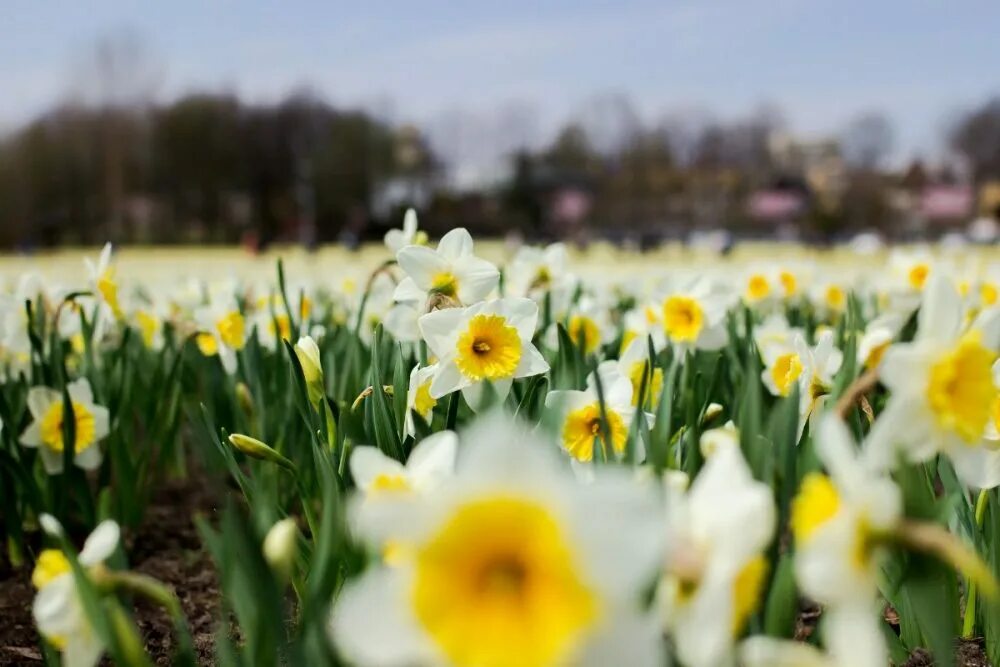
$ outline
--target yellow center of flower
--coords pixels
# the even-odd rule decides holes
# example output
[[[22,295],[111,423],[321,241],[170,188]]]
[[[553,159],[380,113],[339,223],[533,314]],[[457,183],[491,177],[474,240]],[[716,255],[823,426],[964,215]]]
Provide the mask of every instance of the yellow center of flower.
[[[821,473],[813,472],[806,475],[803,479],[798,493],[792,503],[790,526],[796,543],[802,544],[809,540],[819,528],[836,514],[840,506],[840,497],[831,480]]]
[[[825,299],[827,307],[833,310],[840,310],[844,307],[846,300],[846,295],[843,289],[836,285],[829,285],[825,291]]]
[[[647,385],[646,387],[645,404],[648,406],[654,406],[658,405],[663,383],[663,370],[657,367],[646,381]],[[639,361],[631,364],[629,371],[629,377],[633,388],[632,397],[632,406],[638,405],[640,391],[644,374],[648,373],[649,361]]]
[[[792,387],[803,371],[803,367],[799,357],[796,353],[790,352],[781,355],[776,359],[771,369],[771,375],[773,381],[781,396],[787,396],[790,392]]]
[[[567,452],[577,460],[586,462],[592,460],[595,438],[603,440],[600,405],[596,402],[570,412],[567,416],[562,430],[563,445]],[[624,452],[628,430],[621,416],[613,410],[605,408],[609,436],[614,452],[620,454]]]
[[[748,280],[746,293],[749,300],[754,301],[758,301],[764,299],[770,294],[771,288],[768,280],[763,274],[753,274]]]
[[[688,297],[675,295],[668,298],[663,305],[665,331],[672,340],[682,342],[692,342],[696,340],[702,329],[704,321],[704,314],[698,302]]]
[[[924,263],[919,263],[910,268],[907,277],[909,285],[916,290],[922,290],[930,272],[930,268],[928,264]]]
[[[790,297],[797,294],[798,288],[797,278],[794,274],[788,271],[780,271],[779,278],[786,296]]]
[[[410,483],[403,475],[382,473],[376,476],[372,481],[369,491],[373,493],[393,493],[408,492],[412,490]]]
[[[996,285],[985,281],[980,287],[980,297],[983,304],[988,306],[996,304],[1000,294]]]
[[[598,327],[592,318],[582,315],[573,315],[568,322],[567,332],[570,338],[574,343],[578,347],[586,354],[590,354],[596,351],[600,342],[600,332]]]
[[[743,630],[751,615],[757,610],[769,567],[767,559],[759,554],[753,558],[741,569],[733,583],[733,601],[731,625],[733,636],[738,636]]]
[[[216,321],[216,328],[223,343],[228,347],[234,350],[242,349],[245,339],[245,324],[243,316],[239,311],[231,311]]]
[[[873,347],[872,348],[864,362],[864,366],[869,369],[877,367],[881,362],[887,349],[888,349],[892,341],[886,341]]]
[[[50,449],[56,452],[64,451],[63,430],[63,403],[61,399],[52,403],[42,417],[40,425],[40,432],[42,443]],[[75,441],[73,449],[74,453],[78,453],[86,449],[94,443],[96,430],[93,414],[82,404],[76,401],[71,401],[75,420]]]
[[[304,319],[308,319],[312,311],[312,300],[307,297],[303,295],[301,299],[300,306],[300,318]]]
[[[286,315],[275,315],[268,323],[269,332],[274,336],[287,341],[291,341],[291,325],[290,318]]]
[[[576,650],[597,619],[600,611],[595,595],[581,577],[572,551],[556,519],[535,501],[507,496],[497,496],[473,500],[458,508],[427,543],[417,548],[415,576],[410,598],[416,619],[452,665],[463,667],[535,667],[570,664]]]
[[[155,316],[145,311],[141,310],[136,313],[136,321],[143,341],[147,348],[152,348],[156,333],[159,327],[159,322]]]
[[[40,590],[53,580],[62,575],[70,572],[71,568],[70,563],[62,551],[55,549],[45,549],[39,555],[32,573],[31,580],[34,587]]]
[[[195,341],[201,353],[205,356],[215,356],[218,352],[218,343],[216,339],[212,334],[205,332],[200,332],[195,337]]]
[[[104,300],[111,308],[116,317],[121,317],[121,312],[117,292],[117,285],[114,279],[114,274],[113,270],[109,268],[102,273],[97,280],[97,288]]]
[[[430,394],[431,380],[428,380],[419,385],[415,393],[414,402],[414,410],[419,414],[423,416],[429,415],[438,402]]]
[[[480,314],[470,319],[466,330],[458,337],[456,364],[461,373],[468,378],[477,381],[509,378],[513,376],[521,359],[522,352],[520,338],[516,329],[508,324],[504,316]]]
[[[458,287],[457,278],[450,272],[442,272],[435,275],[432,281],[432,290],[445,296],[453,298],[456,296]]]
[[[981,438],[991,415],[991,410],[998,391],[992,381],[991,367],[996,358],[996,354],[982,345],[980,332],[972,331],[962,337],[955,349],[945,354],[931,366],[927,392],[928,402],[940,427],[957,433],[965,442],[974,443]]]

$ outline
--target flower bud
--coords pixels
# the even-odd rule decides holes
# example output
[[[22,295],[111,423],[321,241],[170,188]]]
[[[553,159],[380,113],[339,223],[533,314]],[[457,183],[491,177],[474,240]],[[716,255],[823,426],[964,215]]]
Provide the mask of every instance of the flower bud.
[[[235,388],[236,397],[239,405],[246,415],[252,417],[254,414],[254,409],[253,398],[249,388],[244,382],[237,382]]]
[[[241,434],[231,434],[228,441],[239,451],[248,456],[261,460],[269,461],[295,472],[295,466],[291,461],[260,440]]]
[[[288,580],[291,576],[298,551],[298,531],[294,519],[286,518],[272,525],[265,538],[263,544],[263,554],[266,561],[278,577],[284,581]]]
[[[294,347],[295,352],[301,366],[306,384],[310,401],[316,406],[323,398],[325,393],[324,389],[323,376],[319,349],[315,341],[309,335],[300,338]]]

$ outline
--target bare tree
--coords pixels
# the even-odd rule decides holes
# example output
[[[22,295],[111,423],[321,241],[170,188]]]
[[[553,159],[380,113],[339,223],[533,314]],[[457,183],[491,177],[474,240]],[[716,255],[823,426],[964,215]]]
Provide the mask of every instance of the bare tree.
[[[980,107],[965,114],[952,129],[950,139],[951,146],[966,159],[975,179],[979,181],[988,178],[1000,176],[1000,97],[988,101]]]

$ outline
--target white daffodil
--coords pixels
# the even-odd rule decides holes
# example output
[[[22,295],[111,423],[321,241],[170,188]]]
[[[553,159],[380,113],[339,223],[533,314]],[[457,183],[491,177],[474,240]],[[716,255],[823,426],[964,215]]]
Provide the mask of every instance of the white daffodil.
[[[555,390],[546,395],[545,406],[557,414],[562,448],[577,462],[590,462],[593,458],[595,447],[599,447],[607,459],[621,456],[624,452],[632,419],[635,411],[632,402],[632,383],[629,378],[621,374],[614,361],[604,361],[598,368],[604,400],[604,411],[610,443],[606,442],[602,421],[602,412],[594,376],[588,377],[586,390]],[[645,452],[639,451],[636,455],[637,460],[642,460]]]
[[[907,313],[911,313],[920,305],[921,295],[931,276],[939,274],[937,263],[929,252],[923,248],[915,250],[895,250],[889,258],[889,271],[887,289],[888,305],[890,310]]]
[[[568,252],[564,243],[555,243],[542,248],[523,245],[517,252],[505,274],[506,278],[505,286],[507,295],[529,297],[540,303],[546,293],[557,293],[566,294],[575,287],[575,279],[568,269]]]
[[[384,237],[384,242],[386,246],[392,253],[396,253],[404,247],[410,245],[421,245],[426,244],[427,240],[426,234],[418,229],[418,218],[417,213],[413,208],[409,208],[404,215],[402,229],[392,229],[387,232]]]
[[[438,369],[434,365],[423,367],[418,365],[411,370],[407,395],[407,409],[404,421],[404,427],[406,435],[416,436],[416,429],[413,416],[414,412],[429,425],[433,415],[433,410],[438,401],[430,395],[431,384]]]
[[[817,472],[807,474],[792,504],[791,527],[796,546],[795,573],[800,589],[812,599],[824,605],[824,642],[829,653],[836,658],[837,664],[881,667],[889,661],[880,629],[876,601],[878,579],[885,535],[892,533],[902,516],[902,496],[894,482],[871,468],[857,455],[845,425],[836,416],[828,415],[820,423],[816,438],[817,451],[830,476]]]
[[[826,280],[814,286],[810,291],[810,300],[819,311],[830,318],[835,318],[847,309],[849,291],[843,282],[836,280]]]
[[[644,408],[648,410],[655,410],[659,403],[663,387],[663,368],[653,368],[650,375],[651,363],[647,338],[634,338],[625,348],[617,364],[619,372],[630,380],[632,387],[632,405],[637,408],[643,381],[643,375],[647,376],[644,403]]]
[[[27,405],[33,421],[21,435],[20,442],[26,447],[37,447],[44,467],[48,474],[61,474],[64,468],[64,402],[62,393],[52,388],[39,386],[30,388],[27,398]],[[74,465],[86,470],[93,470],[101,465],[102,453],[98,443],[109,434],[109,414],[107,408],[95,404],[89,382],[83,377],[66,385],[73,411],[75,441],[72,446]]]
[[[853,667],[852,663],[843,663],[839,665],[831,658],[815,647],[806,643],[787,640],[782,640],[766,636],[753,636],[741,642],[739,649],[739,664],[744,667]]]
[[[1000,340],[1000,310],[992,309],[982,312],[969,326],[965,326],[961,301],[952,283],[943,276],[934,276],[927,285],[918,317],[918,327],[914,342],[893,345],[885,352],[880,369],[881,380],[890,391],[888,403],[876,420],[869,438],[868,453],[879,466],[888,467],[895,465],[898,451],[909,461],[924,461],[941,452],[950,458],[960,478],[971,487],[991,488],[1000,484],[1000,453],[985,437],[998,395],[991,369],[997,358],[997,345]]]
[[[641,594],[659,559],[658,504],[649,485],[636,485],[631,476],[608,466],[599,469],[592,484],[579,485],[540,436],[500,415],[481,421],[465,434],[456,476],[416,501],[397,500],[395,515],[384,514],[381,524],[387,538],[407,545],[408,554],[390,567],[374,566],[346,586],[333,612],[330,638],[347,659],[358,666],[445,665],[459,667],[553,666],[625,664],[636,667],[662,665],[662,644],[656,625],[638,609]]]
[[[663,327],[666,338],[675,346],[686,349],[699,349],[714,350],[723,347],[727,341],[725,316],[731,301],[731,297],[724,288],[706,279],[698,279],[687,287],[671,290],[661,302]]]
[[[800,405],[800,432],[810,415],[818,413],[818,407],[824,402],[832,387],[834,376],[840,368],[843,355],[835,346],[833,332],[828,330],[821,334],[815,347],[810,348],[799,333],[793,334],[791,346],[785,347],[770,345],[761,348],[765,369],[761,372],[762,381],[774,396],[788,396],[794,386],[798,386]]]
[[[704,431],[700,437],[699,445],[701,453],[706,459],[712,456],[721,449],[735,447],[738,451],[740,444],[740,432],[731,419],[722,426]]]
[[[117,319],[121,319],[123,313],[119,300],[119,288],[116,281],[115,268],[112,264],[112,245],[110,242],[105,244],[95,265],[88,257],[84,260],[93,288],[103,303],[107,304]]]
[[[689,667],[726,665],[736,639],[743,631],[749,618],[758,609],[767,579],[768,562],[764,553],[773,536],[776,515],[771,489],[765,484],[754,480],[738,446],[721,446],[712,453],[686,493],[668,492],[667,558],[657,595],[666,626],[674,637],[680,662]]]
[[[488,297],[496,288],[499,281],[499,272],[493,264],[473,254],[473,239],[466,229],[459,228],[449,231],[440,241],[436,249],[414,245],[404,247],[397,254],[398,264],[407,275],[397,287],[394,294],[395,301],[426,304],[430,295],[438,295],[459,305],[472,305]]]
[[[91,667],[98,662],[104,650],[104,646],[89,620],[79,597],[69,561],[62,551],[55,549],[45,549],[40,553],[32,574],[32,582],[38,591],[32,606],[33,618],[40,634],[52,645],[62,653],[63,664],[69,667]],[[117,548],[120,536],[119,526],[114,521],[105,521],[98,525],[87,539],[78,557],[81,566],[89,570],[98,567],[114,553]],[[58,527],[58,522],[44,514],[48,523]]]
[[[368,289],[367,299],[361,292],[355,294],[355,303],[348,321],[351,328],[358,326],[358,335],[364,343],[370,345],[375,331],[378,325],[382,324],[389,330],[388,317],[394,306],[393,292],[396,288],[394,281],[386,272],[380,272],[372,279]]]
[[[163,331],[164,327],[164,317],[160,315],[155,307],[145,306],[132,310],[131,321],[139,333],[144,345],[149,349],[155,351],[161,351],[165,343]]]
[[[282,299],[275,296],[259,298],[257,305],[250,318],[253,328],[256,332],[260,343],[267,349],[273,351],[279,349],[282,340],[291,342],[294,334],[288,314]]]
[[[430,397],[437,399],[460,389],[467,401],[474,410],[481,405],[485,381],[491,383],[500,400],[505,398],[514,379],[546,373],[550,367],[531,341],[536,329],[538,310],[537,304],[527,298],[509,298],[482,302],[467,308],[449,308],[428,313],[420,318],[419,325],[424,339],[438,360],[436,374],[430,388]]]
[[[235,298],[231,296],[217,296],[207,305],[200,308],[195,312],[195,319],[199,332],[194,339],[203,356],[218,356],[224,368],[230,375],[236,372],[237,364],[236,353],[244,347],[248,332],[245,319]]]
[[[368,446],[357,447],[351,452],[350,469],[356,487],[366,499],[376,499],[388,494],[405,493],[422,494],[433,490],[454,473],[458,439],[453,431],[440,431],[422,440],[412,451],[405,465],[387,456],[376,447]]]
[[[767,317],[758,325],[753,328],[753,338],[763,360],[772,359],[794,348],[795,335],[802,336],[804,332],[801,328],[790,326],[784,314],[780,313],[773,313]]]
[[[781,286],[774,269],[756,267],[750,269],[744,277],[742,297],[747,306],[758,307],[772,302],[780,296]]]

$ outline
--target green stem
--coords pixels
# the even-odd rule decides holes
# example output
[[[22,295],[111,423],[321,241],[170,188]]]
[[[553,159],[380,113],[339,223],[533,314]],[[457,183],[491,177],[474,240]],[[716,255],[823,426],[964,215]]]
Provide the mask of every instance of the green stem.
[[[976,581],[970,578],[968,581],[968,585],[964,618],[963,623],[962,637],[966,639],[971,639],[975,633],[978,589]],[[975,521],[977,530],[982,528],[984,521],[986,508],[988,500],[988,489],[982,489],[978,496],[975,509]]]

